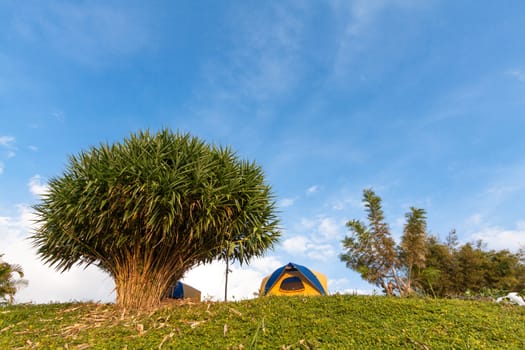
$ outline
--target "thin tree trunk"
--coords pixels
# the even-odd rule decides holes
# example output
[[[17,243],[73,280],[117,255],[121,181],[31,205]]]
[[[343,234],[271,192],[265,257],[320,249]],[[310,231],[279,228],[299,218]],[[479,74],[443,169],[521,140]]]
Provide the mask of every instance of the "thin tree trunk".
[[[226,263],[225,280],[225,284],[224,299],[225,303],[227,300],[227,293],[228,283],[229,265],[229,255],[226,255]]]
[[[405,283],[401,280],[397,274],[397,271],[395,267],[392,267],[392,274],[396,284],[398,291],[399,289],[400,296],[405,296],[407,292],[407,287]]]

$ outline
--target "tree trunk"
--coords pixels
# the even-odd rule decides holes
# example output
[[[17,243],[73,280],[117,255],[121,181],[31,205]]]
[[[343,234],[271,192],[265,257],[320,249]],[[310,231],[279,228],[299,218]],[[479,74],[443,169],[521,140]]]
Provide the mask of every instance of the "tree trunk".
[[[117,267],[114,277],[116,292],[116,302],[117,306],[127,309],[136,310],[151,309],[159,306],[161,302],[165,297],[169,287],[182,277],[181,271],[171,264],[159,267],[145,262],[141,259],[138,262],[133,259],[129,259],[126,263]]]
[[[407,287],[400,277],[398,276],[397,271],[394,266],[391,269],[393,278],[394,278],[395,283],[401,297],[402,296],[406,296],[407,291]]]
[[[226,259],[226,263],[225,280],[225,284],[224,299],[225,303],[227,300],[227,292],[228,284],[229,266],[229,257],[227,254]]]

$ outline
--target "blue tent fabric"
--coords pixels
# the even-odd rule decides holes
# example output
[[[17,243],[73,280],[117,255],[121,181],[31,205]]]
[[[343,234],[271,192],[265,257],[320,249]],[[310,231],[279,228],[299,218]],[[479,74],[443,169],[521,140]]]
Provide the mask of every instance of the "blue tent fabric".
[[[184,299],[184,290],[182,282],[178,281],[174,287],[172,292],[170,296],[171,298],[180,299]]]
[[[169,298],[185,300],[183,299],[189,299],[200,302],[201,296],[201,292],[198,290],[180,281],[178,281],[168,289],[167,294],[168,299]]]
[[[286,269],[295,269],[299,271],[322,295],[326,295],[326,292],[318,279],[311,270],[304,266],[296,264],[290,262],[286,265],[281,267],[274,271],[267,281],[264,290],[264,295],[266,295],[270,289],[274,286],[281,276]]]
[[[290,264],[281,267],[274,271],[267,281],[264,290],[264,294],[265,296],[272,287],[273,287],[276,282],[280,277],[286,268],[288,266],[292,264],[293,263],[288,263]]]

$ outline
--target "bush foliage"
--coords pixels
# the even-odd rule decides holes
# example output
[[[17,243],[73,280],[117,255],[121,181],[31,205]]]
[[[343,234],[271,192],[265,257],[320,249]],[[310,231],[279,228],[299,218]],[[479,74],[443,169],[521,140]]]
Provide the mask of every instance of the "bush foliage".
[[[347,267],[359,273],[363,279],[379,287],[388,295],[399,295],[403,296],[417,294],[438,297],[453,297],[484,293],[488,290],[497,291],[521,291],[525,289],[525,256],[523,248],[514,254],[508,250],[485,250],[481,241],[459,245],[456,232],[452,230],[446,238],[445,242],[441,242],[437,237],[427,234],[426,215],[425,210],[412,207],[406,215],[406,221],[399,246],[393,239],[385,219],[380,198],[370,189],[364,189],[363,194],[363,201],[367,215],[368,224],[356,219],[348,221],[347,225],[351,232],[342,242],[345,251],[339,256]]]

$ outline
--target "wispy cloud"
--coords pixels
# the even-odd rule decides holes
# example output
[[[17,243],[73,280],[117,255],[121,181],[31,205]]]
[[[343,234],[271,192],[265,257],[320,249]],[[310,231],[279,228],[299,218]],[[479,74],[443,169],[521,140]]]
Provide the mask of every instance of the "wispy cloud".
[[[12,23],[14,31],[23,40],[35,44],[43,41],[59,53],[82,63],[93,65],[98,65],[105,62],[109,57],[136,53],[148,44],[148,33],[142,20],[140,11],[129,6],[123,6],[117,7],[108,3],[74,3],[59,1],[51,1],[20,9],[14,18]]]
[[[216,133],[231,135],[235,124],[235,135],[249,135],[252,143],[257,142],[262,127],[275,118],[274,108],[296,87],[302,76],[301,44],[303,35],[303,15],[307,9],[287,3],[273,3],[254,12],[242,6],[232,10],[228,19],[230,36],[225,39],[231,46],[220,59],[209,60],[201,67],[202,83],[195,87],[194,97],[188,107],[193,115],[197,117],[202,128],[202,122]],[[241,115],[245,121],[247,110],[251,117],[250,121],[239,126],[236,116]]]
[[[238,86],[237,94],[241,92],[243,96],[262,101],[277,97],[287,91],[297,80],[300,66],[299,45],[303,29],[303,24],[299,15],[304,15],[304,8],[281,4],[273,4],[267,8],[267,12],[264,17],[252,12],[252,16],[246,16],[246,12],[237,15],[237,23],[242,29],[238,31],[240,46],[234,48],[229,70],[233,73],[231,82]]]
[[[374,41],[376,33],[384,33],[383,22],[380,17],[395,10],[409,11],[427,6],[430,1],[425,2],[410,0],[380,0],[376,1],[360,0],[351,1],[339,0],[332,0],[330,3],[336,28],[337,47],[333,65],[333,73],[335,80],[349,85],[349,77],[361,81],[367,80],[367,73],[362,66],[364,62],[360,61],[361,55],[369,50]],[[394,61],[395,57],[393,53],[389,52],[390,61]],[[401,52],[399,46],[396,47],[397,52]],[[376,67],[376,70],[381,68]]]
[[[498,170],[493,179],[488,185],[485,191],[483,191],[476,197],[472,199],[476,203],[477,211],[465,218],[464,223],[466,234],[463,238],[467,241],[481,240],[486,243],[488,248],[497,250],[506,249],[513,251],[521,247],[525,247],[525,221],[517,221],[512,228],[503,222],[507,221],[505,214],[515,217],[521,215],[520,209],[507,209],[502,213],[501,208],[505,207],[514,208],[516,202],[519,202],[525,192],[525,166],[522,164],[515,164]]]
[[[317,192],[318,192],[319,188],[319,186],[318,185],[314,185],[310,187],[306,190],[307,194],[313,194]]]
[[[494,170],[492,177],[487,183],[485,190],[480,192],[479,196],[475,199],[478,204],[479,215],[487,217],[499,207],[504,204],[513,202],[520,199],[525,190],[525,163],[518,162],[514,164],[510,164],[506,166],[501,166]]]
[[[283,208],[285,208],[290,207],[294,205],[296,199],[294,198],[282,198],[278,203],[278,207]]]
[[[335,22],[338,26],[337,40],[338,40],[334,63],[334,75],[336,79],[345,79],[352,70],[351,67],[356,57],[366,44],[364,43],[362,38],[363,34],[367,32],[373,21],[376,17],[386,6],[387,1],[361,1],[361,0],[349,2],[336,0],[331,2],[332,9],[334,14]],[[361,75],[360,79],[364,79]]]
[[[521,82],[525,82],[525,73],[523,70],[519,69],[511,69],[506,72],[507,75]]]
[[[55,111],[51,113],[51,115],[54,119],[55,120],[59,122],[64,122],[65,120],[65,116],[64,112],[60,111]]]
[[[0,136],[0,145],[6,147],[11,147],[15,140],[15,138],[11,136]]]
[[[358,208],[362,208],[362,206],[361,201],[353,197],[348,197],[346,198],[338,198],[333,200],[330,205],[333,210],[340,211],[348,209],[348,207]]]
[[[16,155],[14,143],[15,143],[15,138],[11,136],[0,136],[0,147],[2,147],[6,149],[5,157],[8,158],[6,159],[12,158]],[[5,163],[1,161],[0,162],[0,175],[4,173],[5,167]]]

